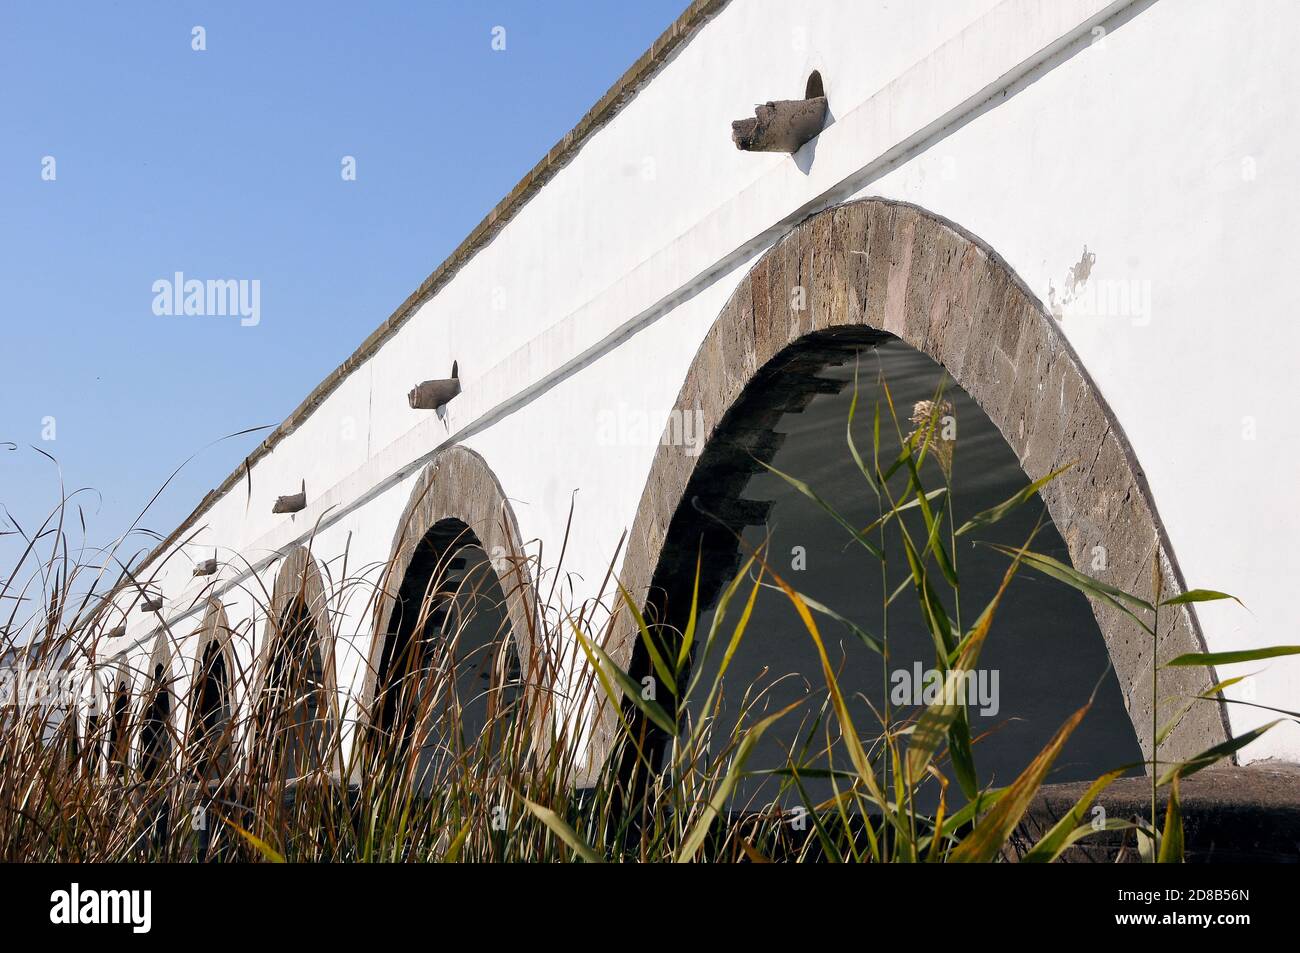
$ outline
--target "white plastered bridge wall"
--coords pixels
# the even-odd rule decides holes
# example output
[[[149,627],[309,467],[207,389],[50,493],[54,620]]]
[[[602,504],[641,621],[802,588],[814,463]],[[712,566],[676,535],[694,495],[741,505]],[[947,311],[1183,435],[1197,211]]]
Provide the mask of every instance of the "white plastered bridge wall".
[[[326,578],[384,562],[413,482],[436,449],[460,443],[482,454],[514,504],[522,536],[558,553],[574,490],[579,491],[564,567],[578,578],[578,599],[594,596],[622,531],[631,525],[655,451],[656,430],[638,442],[604,440],[610,419],[668,412],[703,337],[754,258],[809,213],[851,198],[876,195],[910,201],[965,228],[993,247],[1049,309],[1065,299],[1070,271],[1086,250],[1095,257],[1083,290],[1137,289],[1126,313],[1109,314],[1085,294],[1063,305],[1061,327],[1129,437],[1188,585],[1232,591],[1247,605],[1211,604],[1197,611],[1210,651],[1295,642],[1287,598],[1300,519],[1289,500],[1300,481],[1300,426],[1293,411],[1300,332],[1290,317],[1300,195],[1291,176],[1300,164],[1300,66],[1290,44],[1300,25],[1300,7],[1284,2],[1033,0],[915,2],[734,0],[717,11],[512,219],[267,455],[198,517],[184,547],[142,571],[164,593],[172,631],[188,636],[203,617],[191,568],[217,548],[222,566],[216,589],[234,628],[265,630],[254,609],[274,583],[275,555],[308,537]],[[737,152],[729,126],[766,99],[797,98],[814,68],[822,74],[833,119],[797,156]],[[340,691],[359,691],[372,625],[362,599],[333,608]],[[1254,702],[1294,709],[1300,660],[1251,665]],[[458,362],[464,390],[441,415],[407,408],[405,391],[421,380],[444,376]],[[1251,746],[1244,757],[1300,760],[1300,730],[1288,724]],[[148,658],[157,621],[137,608],[127,614],[128,635],[112,648]],[[293,516],[272,516],[272,501],[306,483],[308,508]],[[1266,721],[1267,711],[1230,705],[1234,734]],[[192,645],[172,662],[178,679],[192,669]]]

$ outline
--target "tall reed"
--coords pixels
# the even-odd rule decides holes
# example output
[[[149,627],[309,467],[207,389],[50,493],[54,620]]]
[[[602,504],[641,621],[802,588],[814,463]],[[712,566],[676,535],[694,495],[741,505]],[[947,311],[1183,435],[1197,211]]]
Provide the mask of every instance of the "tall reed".
[[[846,425],[846,449],[877,512],[869,526],[857,526],[798,476],[772,471],[842,528],[848,541],[879,563],[884,626],[875,634],[798,591],[773,565],[764,546],[748,549],[705,624],[698,593],[681,632],[641,615],[639,599],[608,579],[600,604],[566,605],[563,567],[516,555],[499,589],[442,561],[424,590],[408,640],[390,651],[374,699],[345,702],[330,673],[332,654],[312,636],[312,606],[306,590],[280,606],[265,592],[255,593],[274,647],[216,648],[184,663],[203,677],[183,686],[161,659],[136,672],[105,656],[108,640],[100,601],[109,583],[139,584],[134,567],[117,559],[124,540],[80,563],[68,526],[76,504],[67,498],[29,535],[0,592],[0,657],[10,669],[72,678],[75,698],[55,693],[0,707],[0,859],[8,861],[765,861],[970,862],[1007,858],[1010,838],[1089,705],[1071,715],[1009,785],[983,784],[961,684],[995,630],[1000,605],[1019,573],[1028,568],[1124,609],[1155,640],[1161,607],[1230,597],[1204,589],[1162,599],[1158,564],[1151,600],[1125,593],[1032,549],[1033,534],[1019,546],[990,545],[977,558],[1006,558],[1002,584],[983,607],[961,604],[958,545],[1019,507],[1033,505],[1052,474],[958,526],[950,502],[961,452],[943,432],[951,409],[941,387],[903,419],[884,380],[870,415],[870,446],[860,442],[857,387]],[[929,631],[947,690],[932,704],[898,709],[887,700],[865,725],[845,697],[822,630],[849,631],[876,652],[887,685],[891,630],[907,612]],[[819,655],[822,685],[799,710],[763,711],[763,687],[724,684],[728,664],[744,647],[757,596],[764,589],[778,591]],[[1111,819],[1106,829],[1132,831],[1148,860],[1182,858],[1179,780],[1241,749],[1271,723],[1184,762],[1165,764],[1151,754],[1152,815],[1144,819]],[[1087,810],[1126,765],[1092,783],[1076,807],[1018,859],[1049,862],[1094,833]],[[329,581],[323,598],[333,608],[358,597],[373,605],[395,585],[391,567],[373,567]],[[666,699],[648,697],[641,682],[606,654],[614,627],[632,625]],[[542,593],[546,602],[530,604],[526,634],[500,627],[484,644],[466,642],[473,623],[507,616],[493,601]],[[776,722],[793,717],[807,727],[778,764],[750,765],[755,745]],[[617,728],[608,756],[594,773],[587,771],[587,730],[600,706],[611,706]],[[1255,652],[1180,657],[1169,665],[1211,665],[1300,651],[1283,647]],[[777,787],[765,804],[738,803],[741,781],[766,777]],[[720,727],[721,698],[740,698],[743,715],[729,731]],[[829,780],[833,796],[809,804],[810,778]],[[723,661],[710,679],[693,661],[717,651]],[[164,632],[163,648],[179,651],[189,633]],[[521,666],[513,636],[540,648]],[[1156,792],[1172,787],[1165,818],[1156,817]],[[1212,704],[1231,679],[1186,704]],[[885,555],[900,541],[906,564],[893,566]],[[797,819],[781,804],[791,797],[808,807]],[[1157,747],[1174,725],[1152,725]],[[235,647],[254,633],[236,625]]]

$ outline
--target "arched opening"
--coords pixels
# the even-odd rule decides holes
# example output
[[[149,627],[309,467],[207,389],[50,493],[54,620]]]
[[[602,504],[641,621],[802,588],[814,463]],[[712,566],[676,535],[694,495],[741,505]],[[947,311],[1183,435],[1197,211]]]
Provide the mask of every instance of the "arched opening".
[[[131,744],[130,701],[129,688],[125,677],[119,676],[116,687],[111,691],[109,745],[109,773],[119,776],[124,775],[129,764]]]
[[[497,775],[505,756],[547,736],[551,717],[551,687],[555,682],[554,662],[545,640],[537,638],[536,595],[511,504],[485,460],[474,451],[458,446],[442,451],[417,477],[395,532],[384,585],[376,612],[365,680],[366,769],[371,771],[383,759],[390,770],[397,751],[424,787],[453,758],[477,763],[481,769]],[[447,705],[453,697],[461,712],[451,719]],[[484,739],[483,725],[493,729]]]
[[[332,631],[324,582],[309,549],[297,545],[285,553],[275,577],[252,695],[255,700],[248,751],[248,762],[263,776],[294,784],[314,776],[336,776],[341,767]],[[210,607],[207,630],[225,644],[229,634],[216,607]],[[228,676],[234,675],[229,654],[224,665]]]
[[[818,70],[813,70],[810,74],[806,84],[805,99],[811,99],[825,95],[823,83],[821,75]]]
[[[710,687],[721,669],[731,627],[706,656],[702,649],[719,593],[741,565],[741,556],[765,546],[766,559],[795,589],[854,623],[859,631],[821,616],[820,630],[840,689],[865,740],[879,733],[884,712],[893,720],[920,710],[929,673],[938,669],[935,644],[910,594],[908,564],[901,531],[882,534],[883,566],[815,502],[763,464],[803,481],[856,527],[867,527],[881,517],[881,505],[850,452],[846,436],[855,396],[853,441],[870,460],[877,407],[882,417],[882,459],[895,460],[902,445],[889,412],[891,400],[903,437],[937,414],[951,442],[937,442],[919,470],[942,522],[953,528],[1011,498],[1030,484],[1015,454],[980,406],[930,359],[889,334],[863,329],[851,334],[812,334],[787,347],[752,379],[707,443],[669,528],[648,604],[653,615],[672,633],[686,629],[698,553],[702,553],[701,607],[690,673]],[[1013,781],[1065,720],[1097,691],[1092,710],[1058,759],[1053,781],[1089,779],[1143,757],[1099,628],[1086,597],[1027,573],[1015,580],[999,607],[969,695],[968,710],[981,782],[999,786]],[[758,719],[793,704],[796,709],[768,728],[749,757],[752,771],[802,767],[801,790],[775,774],[750,777],[736,787],[733,806],[750,810],[774,801],[788,807],[821,803],[834,794],[834,784],[817,773],[847,766],[843,751],[827,740],[826,683],[817,649],[784,594],[761,589],[741,642],[729,658],[712,713],[715,747],[720,749]],[[997,589],[1009,560],[991,549],[966,542],[951,555],[960,580],[959,597],[938,588],[937,597],[959,629],[969,626]],[[1038,529],[1033,549],[1068,563],[1068,548],[1037,499],[977,535],[980,540],[1019,547]],[[917,508],[897,516],[915,540],[928,535]],[[687,700],[685,721],[695,726],[705,716],[702,690]],[[909,476],[901,467],[888,482],[895,499],[906,499]],[[632,657],[634,678],[652,673],[643,648]],[[868,645],[858,631],[884,638],[888,657]]]
[[[376,743],[389,763],[412,764],[416,789],[426,794],[442,770],[455,760],[474,770],[497,758],[515,734],[515,717],[522,702],[523,684],[520,659],[513,636],[507,600],[495,567],[475,533],[460,519],[448,518],[437,521],[417,543],[401,582],[389,618],[378,670],[376,695]]]
[[[304,599],[298,598],[291,601],[271,627],[273,641],[269,652],[258,718],[257,756],[287,782],[297,781],[319,772],[326,763],[330,740],[328,696],[324,660],[313,617]]]
[[[194,685],[191,704],[191,723],[187,748],[196,775],[203,781],[214,781],[224,777],[231,763],[232,731],[231,675],[227,655],[221,643],[214,639],[207,642],[201,650]]]
[[[85,719],[84,740],[85,759],[84,764],[86,772],[92,776],[98,775],[100,769],[103,741],[101,734],[101,724],[96,705],[98,699],[94,698]]]
[[[165,662],[159,661],[154,664],[141,722],[141,753],[140,768],[142,778],[147,781],[156,781],[162,776],[172,751],[170,730],[171,704],[170,680]]]
[[[846,346],[853,352],[892,336],[940,365],[984,413],[1031,481],[1057,475],[1040,493],[1072,565],[1112,586],[1131,590],[1158,565],[1163,593],[1187,591],[1145,480],[1122,428],[1053,320],[1004,261],[968,232],[920,208],[878,199],[863,199],[812,214],[766,252],[744,276],[700,345],[673,406],[697,415],[710,449],[702,455],[666,440],[658,447],[630,533],[619,579],[637,598],[681,603],[682,580],[694,574],[694,554],[668,544],[669,527],[696,493],[690,485],[715,455],[740,461],[775,450],[772,425],[786,411],[807,407],[819,392],[840,393],[844,384],[815,380]],[[1183,710],[1181,700],[1206,695],[1214,674],[1191,668],[1165,669],[1159,698],[1152,697],[1148,641],[1139,624],[1104,598],[1088,602],[1113,665],[1130,724],[1149,761],[1156,739],[1153,725],[1172,725],[1160,739],[1160,762],[1188,758],[1228,737],[1222,704],[1208,703]],[[715,440],[754,382],[775,368],[788,371],[766,385],[776,399],[770,424]],[[1193,607],[1183,606],[1160,617],[1159,658],[1205,650]],[[766,523],[770,500],[742,496],[744,483],[731,485],[730,508],[712,511],[733,526]],[[617,703],[603,705],[590,763],[594,771],[617,741]],[[609,639],[608,652],[616,663],[628,668],[639,640],[635,624],[621,618]],[[794,475],[817,482],[807,467],[793,467]],[[673,563],[689,563],[689,571],[670,572]],[[812,346],[786,354],[792,344]]]

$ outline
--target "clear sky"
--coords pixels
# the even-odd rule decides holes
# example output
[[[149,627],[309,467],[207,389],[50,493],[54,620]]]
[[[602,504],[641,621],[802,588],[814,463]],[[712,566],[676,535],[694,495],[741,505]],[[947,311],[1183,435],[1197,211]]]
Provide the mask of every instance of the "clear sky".
[[[36,447],[58,460],[67,489],[94,488],[80,496],[91,542],[101,545],[122,533],[176,467],[198,453],[153,506],[141,525],[165,535],[254,447],[265,433],[209,444],[244,428],[277,424],[412,291],[680,13],[687,0],[462,2],[32,2],[5,1],[0,12],[0,503],[30,533],[58,501],[59,471]],[[195,277],[260,281],[259,324],[243,327],[238,317],[157,316],[153,283],[179,272]],[[0,536],[0,572],[7,576],[17,554],[17,536]],[[355,157],[355,181],[343,179],[343,157]],[[120,555],[150,547],[140,535]],[[195,51],[197,25],[206,49]],[[0,531],[13,524],[0,512]]]

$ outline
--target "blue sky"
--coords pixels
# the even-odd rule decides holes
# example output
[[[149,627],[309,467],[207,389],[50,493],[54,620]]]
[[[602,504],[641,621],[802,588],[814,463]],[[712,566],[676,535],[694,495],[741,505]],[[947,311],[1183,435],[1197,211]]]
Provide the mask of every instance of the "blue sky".
[[[58,501],[58,471],[34,446],[57,458],[67,489],[94,488],[81,496],[91,542],[101,544],[122,533],[176,467],[198,452],[141,522],[164,535],[257,444],[261,434],[208,444],[245,428],[277,424],[394,309],[682,11],[686,0],[349,3],[173,3],[4,3],[0,11],[0,503],[30,532]],[[179,271],[193,277],[260,280],[260,324],[244,328],[237,317],[156,316],[152,284]],[[7,574],[16,555],[16,536],[0,537],[0,570]],[[355,156],[356,181],[341,177],[343,156]],[[204,27],[206,50],[192,50],[194,26]],[[491,48],[496,26],[505,27],[505,51]],[[143,536],[119,556],[150,545]]]

